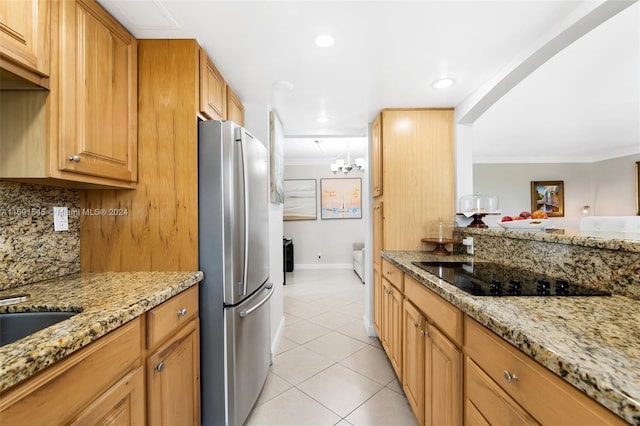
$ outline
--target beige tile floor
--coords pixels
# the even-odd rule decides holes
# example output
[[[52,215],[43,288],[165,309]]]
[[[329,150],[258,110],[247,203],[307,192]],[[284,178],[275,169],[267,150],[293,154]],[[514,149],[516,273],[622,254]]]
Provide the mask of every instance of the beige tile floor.
[[[363,326],[364,286],[352,270],[297,270],[287,274],[287,284],[284,288],[285,329],[266,383],[246,425],[285,426],[337,425],[372,426],[415,426],[416,422],[392,368],[377,338],[367,337]]]

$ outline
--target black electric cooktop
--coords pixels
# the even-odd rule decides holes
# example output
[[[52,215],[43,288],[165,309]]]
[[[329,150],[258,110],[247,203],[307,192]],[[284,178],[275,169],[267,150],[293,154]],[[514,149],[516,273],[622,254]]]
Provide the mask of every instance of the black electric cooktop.
[[[413,262],[413,264],[428,272],[433,274],[466,292],[476,296],[610,296],[611,294],[603,291],[592,289],[565,279],[555,278],[499,264],[483,262],[479,263],[465,262],[452,262],[441,261],[437,262]]]

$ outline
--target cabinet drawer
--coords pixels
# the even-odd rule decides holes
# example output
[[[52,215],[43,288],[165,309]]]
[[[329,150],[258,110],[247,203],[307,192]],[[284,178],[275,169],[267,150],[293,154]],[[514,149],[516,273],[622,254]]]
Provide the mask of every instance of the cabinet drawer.
[[[625,424],[620,418],[569,384],[469,317],[465,317],[466,334],[465,339],[465,351],[485,373],[539,422],[543,424]],[[517,376],[516,380],[507,381],[508,375]]]
[[[199,315],[198,294],[198,284],[180,294],[175,296],[148,312],[147,317],[147,347],[152,348],[169,336],[173,334],[180,328]]]
[[[481,424],[483,422],[471,422],[471,420],[479,414],[481,418],[491,425],[507,424],[512,425],[537,425],[538,423],[510,397],[489,377],[468,357],[466,357],[465,364],[465,392],[466,398],[465,405],[465,417],[469,421],[466,423]]]
[[[404,291],[403,280],[404,273],[398,268],[385,259],[382,259],[382,273],[384,278],[385,278],[399,290],[402,292]]]
[[[409,276],[405,276],[405,297],[411,301],[427,318],[443,332],[455,343],[459,346],[462,346],[463,334],[463,315],[460,310]]]

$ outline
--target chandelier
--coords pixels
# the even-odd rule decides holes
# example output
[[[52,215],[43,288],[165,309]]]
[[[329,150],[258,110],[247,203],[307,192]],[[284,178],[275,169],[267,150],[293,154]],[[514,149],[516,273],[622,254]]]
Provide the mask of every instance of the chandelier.
[[[343,173],[345,176],[353,170],[363,171],[365,166],[364,158],[358,157],[352,163],[349,150],[349,146],[347,143],[347,160],[341,159],[342,158],[336,159],[335,163],[330,164],[330,168],[334,175],[338,173]]]

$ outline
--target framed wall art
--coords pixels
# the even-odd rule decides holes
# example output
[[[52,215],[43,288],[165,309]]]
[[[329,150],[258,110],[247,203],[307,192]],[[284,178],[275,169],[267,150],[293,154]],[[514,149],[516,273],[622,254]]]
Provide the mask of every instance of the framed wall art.
[[[293,179],[291,180],[284,180],[284,194],[283,217],[283,221],[306,220],[317,220],[317,204],[316,179]]]
[[[361,178],[330,178],[328,179],[321,179],[321,219],[362,219]]]
[[[546,212],[549,217],[564,217],[564,181],[531,181],[531,211],[540,210]]]

